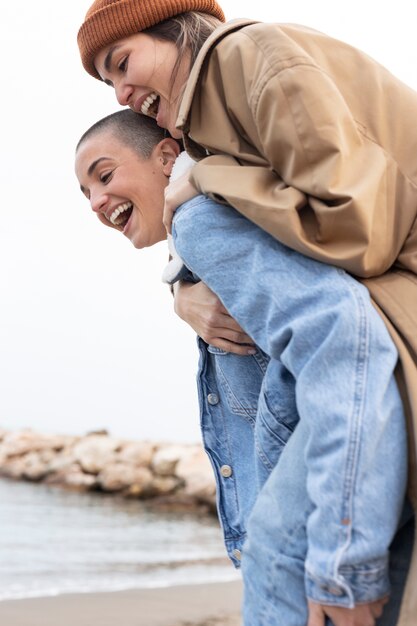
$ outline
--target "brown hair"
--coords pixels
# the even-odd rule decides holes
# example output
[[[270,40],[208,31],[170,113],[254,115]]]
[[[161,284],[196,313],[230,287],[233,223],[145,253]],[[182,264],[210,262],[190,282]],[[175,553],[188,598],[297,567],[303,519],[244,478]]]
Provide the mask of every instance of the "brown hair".
[[[181,61],[187,51],[190,51],[190,66],[192,66],[203,44],[211,34],[221,23],[219,19],[211,15],[198,12],[189,12],[175,16],[157,24],[145,30],[144,33],[151,35],[160,40],[174,42],[178,51],[178,56],[173,69],[171,84],[173,84],[177,75]]]

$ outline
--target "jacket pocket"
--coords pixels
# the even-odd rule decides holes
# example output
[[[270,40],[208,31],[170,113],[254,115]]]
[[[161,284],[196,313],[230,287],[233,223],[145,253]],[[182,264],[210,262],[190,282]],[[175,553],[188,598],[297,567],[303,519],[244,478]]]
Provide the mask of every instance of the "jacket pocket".
[[[258,403],[258,412],[255,430],[255,436],[256,448],[258,457],[270,472],[276,464],[284,448],[299,420],[296,404],[295,389],[295,380],[285,367],[279,361],[273,360],[269,364],[264,379]]]
[[[230,353],[208,344],[208,350],[219,389],[229,408],[232,413],[246,417],[254,425],[257,412],[259,398],[264,376],[268,366],[269,358],[259,348],[255,355],[241,356]]]

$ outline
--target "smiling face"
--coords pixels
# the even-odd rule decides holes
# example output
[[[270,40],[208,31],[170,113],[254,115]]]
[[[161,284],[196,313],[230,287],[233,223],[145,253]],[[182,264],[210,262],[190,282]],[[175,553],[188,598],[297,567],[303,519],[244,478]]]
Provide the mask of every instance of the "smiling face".
[[[163,140],[155,146],[149,159],[142,157],[131,147],[123,143],[109,130],[104,130],[88,137],[82,142],[76,153],[75,170],[82,191],[90,202],[91,207],[102,223],[123,233],[132,243],[137,248],[149,247],[166,238],[166,231],[162,222],[164,202],[164,191],[174,162],[179,150],[177,142],[169,138]]]
[[[114,88],[118,102],[123,106],[128,106],[136,112],[154,117],[159,126],[168,130],[173,137],[180,138],[181,134],[175,127],[182,90],[189,75],[189,60],[185,56],[181,62],[174,83],[172,84],[173,71],[178,55],[178,51],[174,43],[167,41],[162,41],[144,33],[138,33],[108,46],[99,52],[95,58],[94,63],[97,70],[103,81]]]

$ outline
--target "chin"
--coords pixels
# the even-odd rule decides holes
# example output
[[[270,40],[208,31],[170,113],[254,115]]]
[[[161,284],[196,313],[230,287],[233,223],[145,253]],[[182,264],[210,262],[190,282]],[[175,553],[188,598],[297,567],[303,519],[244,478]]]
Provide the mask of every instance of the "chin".
[[[135,248],[138,249],[142,249],[150,246],[148,245],[150,244],[146,244],[141,241],[133,241],[132,243]]]
[[[137,238],[133,237],[131,240],[131,242],[136,249],[142,249],[151,247],[162,241],[167,240],[167,235],[165,230],[160,233],[153,233],[148,235],[147,239],[144,239],[139,236]]]
[[[144,241],[140,239],[136,240],[133,240],[132,242],[133,246],[137,249],[142,249],[150,247],[157,243],[156,241]]]
[[[141,239],[139,238],[131,237],[133,238],[129,238],[129,239],[131,243],[136,249],[140,249],[144,247],[146,247]]]
[[[169,131],[169,132],[174,139],[182,139],[183,135],[181,131],[174,127],[172,130],[168,129]]]

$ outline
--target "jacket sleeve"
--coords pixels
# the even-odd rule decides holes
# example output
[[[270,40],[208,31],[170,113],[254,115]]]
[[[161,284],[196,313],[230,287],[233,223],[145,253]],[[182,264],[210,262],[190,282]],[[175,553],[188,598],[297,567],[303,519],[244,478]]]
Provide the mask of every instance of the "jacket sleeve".
[[[219,199],[218,195],[283,243],[313,258],[339,266],[358,276],[373,276],[386,271],[396,259],[402,242],[395,219],[395,180],[397,168],[390,155],[368,137],[365,130],[353,117],[341,94],[332,80],[316,66],[307,63],[294,65],[277,72],[273,67],[262,78],[262,85],[256,87],[248,97],[248,106],[239,120],[238,133],[244,131],[270,166],[240,167],[238,161],[229,157],[207,157],[194,168],[193,179],[199,190]],[[225,164],[235,169],[224,175]]]

